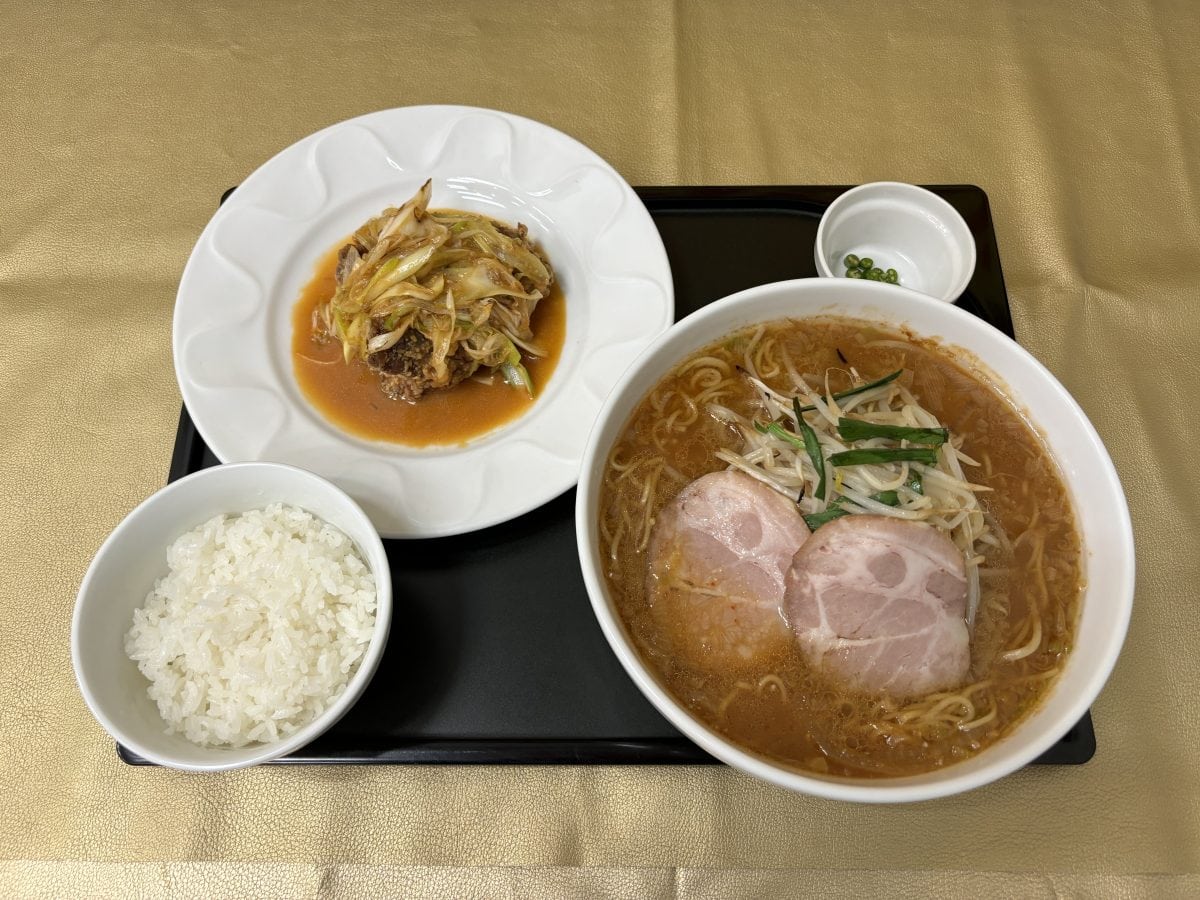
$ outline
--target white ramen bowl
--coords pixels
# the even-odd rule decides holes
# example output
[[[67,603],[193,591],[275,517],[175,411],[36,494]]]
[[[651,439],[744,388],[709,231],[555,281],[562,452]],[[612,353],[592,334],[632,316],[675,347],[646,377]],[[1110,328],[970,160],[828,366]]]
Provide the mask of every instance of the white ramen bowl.
[[[114,530],[98,550],[80,586],[72,624],[71,647],[74,670],[81,693],[96,719],[120,744],[150,762],[180,770],[210,772],[242,768],[284,756],[304,746],[337,722],[353,705],[369,683],[383,655],[389,633],[392,594],[390,570],[382,541],[364,511],[339,487],[305,470],[281,464],[252,462],[223,465],[200,470],[161,489],[136,507]],[[353,541],[376,580],[377,604],[374,632],[364,656],[342,693],[321,714],[288,737],[238,748],[201,746],[178,734],[166,734],[166,724],[148,693],[150,683],[124,651],[124,638],[132,624],[134,610],[142,606],[157,579],[167,574],[167,548],[180,536],[220,514],[258,509],[277,502],[302,508],[341,530]]]
[[[819,224],[814,247],[814,262],[821,277],[846,277],[845,257],[849,254],[872,258],[875,267],[897,269],[902,287],[949,302],[955,302],[968,286],[976,265],[976,246],[969,227],[955,208],[943,198],[919,186],[898,182],[874,182],[855,187],[838,196],[828,207]]]
[[[590,436],[578,487],[576,517],[579,554],[587,589],[602,630],[626,671],[649,700],[677,728],[713,756],[745,772],[782,787],[827,798],[865,802],[896,802],[926,800],[977,788],[1021,768],[1049,749],[1084,715],[1101,690],[1119,654],[1131,615],[1134,581],[1134,555],[1131,525],[1123,491],[1106,449],[1080,407],[1052,375],[1024,349],[992,326],[952,305],[886,284],[845,279],[806,279],[759,286],[710,304],[676,324],[639,357],[608,397]],[[832,314],[906,328],[918,336],[937,339],[949,350],[960,348],[959,362],[992,383],[1018,405],[1041,435],[1058,465],[1072,502],[1083,543],[1083,593],[1073,649],[1060,676],[1035,709],[1010,734],[969,759],[925,774],[885,779],[853,779],[802,772],[769,761],[737,746],[701,722],[670,694],[641,657],[617,611],[604,577],[599,548],[598,506],[603,470],[610,452],[635,408],[652,387],[695,351],[751,324]]]

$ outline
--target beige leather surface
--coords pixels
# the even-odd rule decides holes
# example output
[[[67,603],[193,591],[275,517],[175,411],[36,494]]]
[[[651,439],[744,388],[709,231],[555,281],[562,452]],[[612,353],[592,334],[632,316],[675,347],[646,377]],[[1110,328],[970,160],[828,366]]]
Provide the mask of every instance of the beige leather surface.
[[[7,895],[233,895],[685,896],[968,893],[1002,896],[1184,896],[1200,893],[1200,599],[1200,480],[1196,479],[1195,397],[1200,386],[1200,6],[1190,2],[998,3],[784,3],[490,3],[432,4],[0,4],[0,690],[0,893]],[[850,183],[881,179],[978,183],[990,194],[1019,339],[1075,393],[1109,447],[1129,495],[1140,563],[1135,611],[1125,651],[1094,711],[1100,751],[1086,767],[1033,767],[965,797],[899,808],[856,807],[791,795],[722,768],[269,768],[211,777],[125,767],[77,694],[67,637],[76,588],[95,549],[126,512],[164,482],[179,406],[169,347],[172,306],[180,271],[218,196],[281,148],[324,125],[374,109],[435,101],[497,107],[545,121],[591,145],[633,183]]]

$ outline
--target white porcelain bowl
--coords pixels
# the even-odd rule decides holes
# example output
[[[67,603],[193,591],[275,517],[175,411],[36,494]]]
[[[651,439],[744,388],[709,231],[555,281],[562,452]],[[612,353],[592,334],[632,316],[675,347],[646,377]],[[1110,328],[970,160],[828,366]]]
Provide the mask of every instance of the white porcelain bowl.
[[[897,270],[902,287],[948,302],[956,301],[968,285],[976,265],[976,247],[970,229],[957,211],[943,198],[923,188],[899,182],[876,182],[858,186],[842,194],[829,205],[819,224],[814,249],[814,260],[821,277],[846,277],[844,259],[849,254],[871,258],[877,268]]]
[[[373,677],[386,645],[391,617],[391,576],[382,541],[365,513],[349,496],[329,482],[305,470],[273,463],[238,463],[207,468],[172,483],[145,500],[124,519],[100,547],[84,577],[78,593],[71,633],[72,662],[82,695],[98,721],[121,744],[149,761],[176,769],[211,772],[246,767],[292,753],[324,732],[348,711]],[[321,715],[286,739],[234,749],[201,747],[178,734],[165,734],[165,723],[147,692],[149,683],[124,651],[124,636],[131,626],[134,609],[143,605],[156,580],[167,573],[166,550],[175,539],[218,514],[243,512],[277,502],[299,506],[338,528],[353,540],[375,577],[378,594],[375,630],[363,660],[340,697]]]
[[[635,362],[608,397],[589,440],[578,489],[576,517],[579,554],[587,588],[602,630],[630,677],[654,705],[681,731],[712,755],[752,775],[787,788],[824,797],[867,802],[896,802],[931,799],[979,787],[1026,765],[1055,744],[1087,711],[1106,681],[1122,646],[1133,604],[1134,554],[1129,514],[1119,480],[1104,446],[1078,404],[1041,364],[1007,336],[959,308],[885,284],[845,279],[805,279],[756,287],[708,305],[675,325]],[[598,499],[604,465],[629,416],[647,392],[689,354],[748,325],[788,318],[796,319],[831,314],[901,326],[972,354],[1041,432],[1064,477],[1083,537],[1085,588],[1074,648],[1059,679],[1038,708],[1008,736],[970,759],[927,774],[891,779],[849,779],[804,774],[766,761],[737,747],[692,716],[662,685],[642,661],[616,611],[604,578],[599,552]]]

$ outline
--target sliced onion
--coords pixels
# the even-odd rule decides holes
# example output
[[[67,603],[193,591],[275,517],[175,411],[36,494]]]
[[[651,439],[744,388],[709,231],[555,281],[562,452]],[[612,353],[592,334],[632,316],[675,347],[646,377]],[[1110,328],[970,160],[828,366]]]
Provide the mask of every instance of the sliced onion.
[[[367,349],[368,353],[376,353],[391,348],[397,343],[407,330],[407,323],[405,326],[384,334],[381,334],[371,338],[367,345]]]

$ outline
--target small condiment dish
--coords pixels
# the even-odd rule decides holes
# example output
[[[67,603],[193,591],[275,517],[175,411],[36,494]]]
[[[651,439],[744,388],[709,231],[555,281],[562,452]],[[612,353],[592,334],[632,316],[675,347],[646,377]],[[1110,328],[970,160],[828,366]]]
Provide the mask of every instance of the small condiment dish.
[[[841,195],[829,205],[819,224],[814,249],[815,264],[820,277],[846,277],[845,257],[851,254],[872,259],[876,268],[897,270],[900,286],[948,302],[955,302],[967,287],[976,266],[976,248],[972,233],[963,218],[945,199],[923,188],[901,182],[875,182],[854,187]]]
[[[210,772],[242,768],[287,755],[310,742],[339,720],[353,705],[372,678],[386,647],[391,618],[391,575],[382,540],[364,511],[341,489],[311,472],[283,464],[253,462],[222,465],[200,470],[161,489],[130,512],[99,548],[79,587],[71,631],[72,662],[81,693],[98,722],[124,747],[150,762],[180,770]],[[206,747],[192,742],[180,734],[171,733],[148,692],[149,682],[125,652],[125,636],[132,624],[134,610],[142,606],[157,580],[168,573],[167,548],[180,536],[216,516],[262,508],[275,502],[299,507],[341,530],[352,540],[375,578],[377,601],[374,631],[364,656],[342,693],[317,717],[284,739],[237,748]]]

